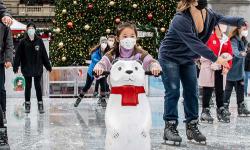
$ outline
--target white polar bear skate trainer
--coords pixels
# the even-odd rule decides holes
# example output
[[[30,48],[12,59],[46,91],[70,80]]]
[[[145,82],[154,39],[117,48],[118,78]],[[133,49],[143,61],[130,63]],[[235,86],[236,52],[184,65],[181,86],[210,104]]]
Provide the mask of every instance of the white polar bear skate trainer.
[[[145,93],[144,87],[145,77],[145,72],[142,66],[139,62],[135,61],[128,61],[120,60],[112,66],[110,73],[111,93],[108,102],[105,115],[105,122],[107,130],[106,136],[105,147],[106,150],[150,150],[151,148],[150,131],[152,123],[151,112],[150,105]]]

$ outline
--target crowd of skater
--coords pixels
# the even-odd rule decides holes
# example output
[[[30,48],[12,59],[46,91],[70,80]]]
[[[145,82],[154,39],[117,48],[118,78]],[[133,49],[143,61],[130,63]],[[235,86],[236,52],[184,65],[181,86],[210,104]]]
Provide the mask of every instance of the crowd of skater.
[[[106,71],[110,71],[113,61],[118,59],[123,60],[137,60],[141,62],[145,71],[149,71],[156,76],[163,72],[162,79],[165,90],[163,119],[165,123],[163,140],[168,141],[172,141],[180,144],[182,140],[177,128],[179,123],[178,116],[178,101],[180,97],[180,81],[183,88],[184,108],[187,139],[199,142],[206,142],[206,136],[202,134],[198,127],[199,120],[213,123],[214,119],[211,115],[210,106],[213,91],[215,91],[217,119],[223,123],[230,123],[230,113],[229,109],[231,96],[233,88],[235,89],[239,116],[250,114],[244,102],[245,95],[248,96],[247,89],[248,78],[250,70],[250,45],[247,40],[248,32],[248,23],[244,18],[234,17],[225,17],[207,8],[207,0],[180,0],[177,7],[177,12],[173,19],[165,36],[160,45],[158,60],[154,59],[150,54],[137,44],[137,29],[135,25],[129,22],[121,23],[117,28],[116,35],[111,35],[107,37],[100,37],[99,44],[90,50],[91,58],[91,62],[88,69],[85,85],[74,104],[77,108],[84,96],[91,86],[94,80],[97,81],[94,95],[96,96],[100,84],[100,97],[97,102],[105,108],[107,104],[107,94],[110,90],[110,86],[107,81],[107,76],[102,74]],[[30,101],[30,94],[32,82],[32,78],[34,78],[36,92],[38,103],[38,109],[41,114],[44,113],[44,109],[40,82],[43,71],[43,65],[50,73],[52,69],[43,41],[36,34],[36,27],[34,23],[29,23],[24,37],[17,48],[15,57],[13,62],[13,44],[11,32],[9,28],[12,21],[11,16],[6,12],[6,8],[0,2],[0,15],[1,19],[0,26],[0,53],[0,100],[1,104],[0,111],[0,146],[8,146],[6,122],[6,92],[4,87],[5,77],[5,68],[13,67],[14,74],[18,72],[18,68],[21,67],[21,71],[26,80],[25,91],[25,113],[30,113],[31,104]],[[201,114],[199,117],[198,84],[202,89],[202,109]],[[227,35],[227,25],[234,26]],[[199,64],[199,79],[197,79],[197,64]]]

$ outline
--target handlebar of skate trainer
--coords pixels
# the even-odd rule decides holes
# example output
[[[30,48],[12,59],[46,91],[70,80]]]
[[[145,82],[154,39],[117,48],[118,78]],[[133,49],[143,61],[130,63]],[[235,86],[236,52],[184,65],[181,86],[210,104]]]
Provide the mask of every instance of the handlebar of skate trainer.
[[[100,75],[102,76],[106,76],[110,75],[110,71],[105,71]],[[154,76],[151,71],[145,71],[145,75]],[[159,77],[160,76],[164,73],[162,71],[158,74],[159,75],[154,77]],[[98,76],[96,76],[98,75],[94,72],[91,73],[96,77],[100,77]]]
[[[145,71],[145,75],[154,76],[151,71]],[[154,77],[159,77],[160,76],[164,73],[162,71],[156,76]]]

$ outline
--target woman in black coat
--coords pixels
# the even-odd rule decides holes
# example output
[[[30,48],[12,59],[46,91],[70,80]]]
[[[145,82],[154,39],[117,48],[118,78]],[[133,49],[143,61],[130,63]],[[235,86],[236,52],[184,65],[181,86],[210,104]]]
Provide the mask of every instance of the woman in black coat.
[[[25,79],[26,84],[25,85],[25,113],[30,113],[30,97],[31,93],[32,77],[34,77],[34,81],[36,92],[38,103],[38,109],[40,113],[44,113],[42,95],[41,83],[41,79],[43,72],[43,65],[49,72],[53,71],[50,63],[48,57],[45,46],[42,40],[35,34],[36,28],[35,24],[31,23],[30,22],[27,26],[27,32],[24,39],[22,39],[19,46],[18,47],[14,61],[14,65],[13,69],[14,73],[18,73],[18,68],[21,64],[21,71]]]

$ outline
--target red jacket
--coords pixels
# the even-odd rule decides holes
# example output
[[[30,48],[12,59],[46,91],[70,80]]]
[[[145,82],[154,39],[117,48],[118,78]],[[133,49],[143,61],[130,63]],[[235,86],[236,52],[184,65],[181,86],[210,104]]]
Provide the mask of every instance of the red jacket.
[[[218,55],[220,48],[220,42],[219,38],[216,35],[216,33],[213,33],[210,37],[207,43],[207,46],[213,51],[216,56],[218,56]],[[224,43],[222,47],[220,55],[224,53],[228,53],[232,55],[233,57],[232,46],[230,40],[231,39],[227,39],[227,42]],[[229,61],[230,69],[232,66],[232,60]]]

